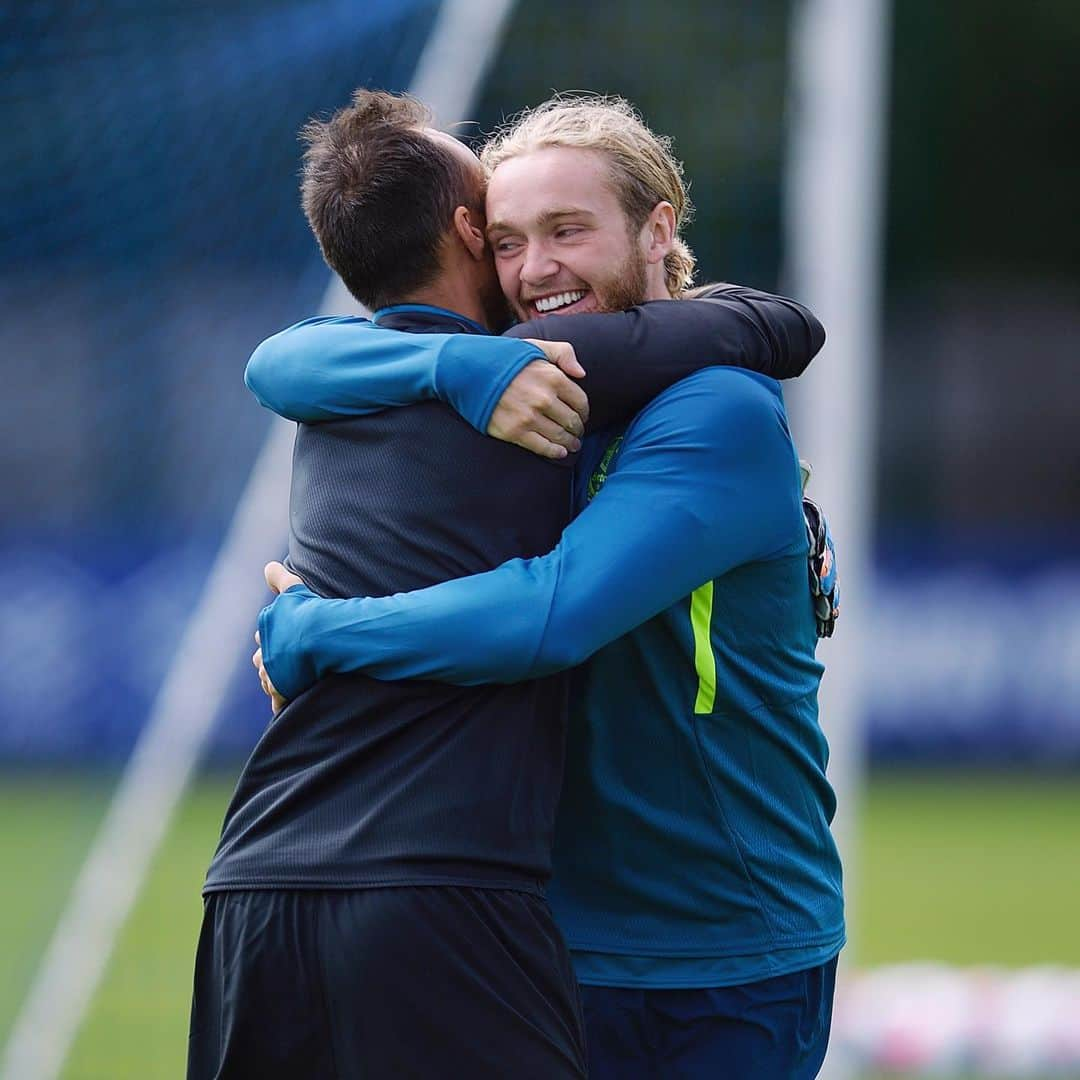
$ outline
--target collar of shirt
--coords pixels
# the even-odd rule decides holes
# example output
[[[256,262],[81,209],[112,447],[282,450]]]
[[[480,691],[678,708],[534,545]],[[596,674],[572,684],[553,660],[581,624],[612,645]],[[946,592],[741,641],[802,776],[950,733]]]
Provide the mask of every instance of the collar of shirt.
[[[490,336],[490,331],[479,323],[459,313],[435,306],[422,304],[398,304],[380,308],[372,314],[372,323],[392,329],[415,329],[429,326],[433,329],[451,332],[453,328],[460,332]]]

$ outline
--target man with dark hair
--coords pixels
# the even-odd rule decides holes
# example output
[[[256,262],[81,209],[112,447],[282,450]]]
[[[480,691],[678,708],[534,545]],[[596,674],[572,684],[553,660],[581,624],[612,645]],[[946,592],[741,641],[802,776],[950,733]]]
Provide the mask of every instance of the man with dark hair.
[[[300,133],[306,148],[301,186],[303,208],[326,262],[342,279],[349,291],[370,309],[377,310],[418,289],[429,287],[440,275],[446,223],[468,214],[474,223],[483,221],[484,176],[472,154],[453,138],[431,128],[431,113],[421,102],[409,96],[367,90],[356,92],[352,108],[340,110],[328,121],[311,120]],[[472,286],[492,308],[487,313],[494,326],[506,322],[507,304],[489,272],[470,273],[465,285]]]
[[[567,681],[559,675],[502,686],[463,688],[431,682],[381,682],[362,674],[326,677],[275,716],[241,774],[205,884],[206,906],[196,966],[189,1055],[189,1077],[582,1077],[585,1066],[581,1017],[570,960],[544,898],[564,750]],[[319,346],[306,356],[302,376],[315,379],[337,359],[335,343],[361,335],[387,345],[386,386],[408,384],[418,403],[332,423],[334,412],[305,416],[297,434],[291,497],[290,565],[320,596],[337,598],[407,591],[551,550],[571,516],[573,473],[569,468],[477,434],[505,422],[509,436],[556,457],[577,445],[585,396],[528,341],[490,337],[505,311],[484,236],[482,167],[461,144],[427,128],[410,100],[361,90],[350,107],[307,131],[303,204],[327,260],[362,302],[384,302],[371,319],[314,319],[278,337],[316,330]],[[736,288],[720,298],[566,322],[566,334],[588,368],[593,407],[624,421],[669,383],[708,362],[737,362],[775,373],[798,373],[820,346],[823,335],[813,318],[792,303]],[[533,431],[506,420],[522,389],[552,415],[532,415]]]

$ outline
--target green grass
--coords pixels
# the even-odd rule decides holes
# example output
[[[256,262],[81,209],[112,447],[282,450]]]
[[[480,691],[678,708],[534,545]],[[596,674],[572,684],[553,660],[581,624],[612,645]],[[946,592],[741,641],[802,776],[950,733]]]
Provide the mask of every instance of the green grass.
[[[868,787],[858,826],[860,832],[852,893],[857,966],[934,959],[960,965],[988,963],[1015,966],[1046,963],[1080,966],[1080,936],[1075,929],[1076,912],[1080,909],[1080,776],[1029,777],[932,774],[919,776],[896,774],[875,776]]]
[[[1080,778],[892,774],[872,777],[859,817],[859,847],[849,886],[855,917],[854,952],[859,966],[916,960],[1013,965],[1052,963],[1080,966],[1080,935],[1075,933],[1075,914],[1080,904]],[[149,1080],[182,1076],[193,959],[201,911],[199,890],[232,785],[221,777],[203,779],[186,800],[123,934],[65,1069],[65,1080]],[[18,889],[6,889],[0,935],[5,977],[0,983],[0,1033],[6,1033],[101,814],[108,789],[100,780],[67,778],[4,780],[0,785],[0,865],[18,868]]]
[[[104,811],[111,785],[109,779],[97,776],[15,775],[0,775],[0,864],[5,870],[0,927],[0,969],[0,1046],[5,1044],[12,1023],[66,900],[74,875]]]
[[[143,893],[118,942],[104,982],[76,1040],[63,1075],[64,1080],[166,1080],[183,1076],[195,948],[202,914],[201,885],[219,833],[224,811],[233,786],[231,780],[214,779],[201,782],[188,796],[158,856]]]

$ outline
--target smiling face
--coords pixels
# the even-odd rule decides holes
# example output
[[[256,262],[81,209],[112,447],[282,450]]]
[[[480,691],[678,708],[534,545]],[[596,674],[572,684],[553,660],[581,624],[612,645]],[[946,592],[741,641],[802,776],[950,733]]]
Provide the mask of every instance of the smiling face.
[[[488,236],[502,290],[518,317],[524,320],[558,314],[620,310],[649,299],[665,299],[670,295],[664,283],[663,258],[671,246],[662,223],[658,232],[655,212],[640,230],[633,230],[613,188],[606,159],[598,151],[567,147],[548,147],[510,158],[498,165],[489,179],[487,195]]]

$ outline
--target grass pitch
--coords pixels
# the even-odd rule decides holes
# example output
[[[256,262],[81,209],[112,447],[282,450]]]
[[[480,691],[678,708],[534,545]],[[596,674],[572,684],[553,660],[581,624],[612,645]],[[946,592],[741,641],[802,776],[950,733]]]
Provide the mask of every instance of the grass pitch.
[[[1080,937],[1074,926],[1080,903],[1080,778],[897,773],[872,776],[858,818],[858,850],[848,883],[855,923],[853,946],[858,966],[919,960],[1016,966],[1046,962],[1080,967]],[[75,1044],[64,1074],[66,1080],[172,1080],[183,1075],[193,958],[201,913],[199,889],[232,787],[232,778],[206,777],[191,791],[158,856],[140,900],[120,939],[104,980]],[[0,785],[0,864],[11,869],[0,921],[0,949],[5,977],[0,982],[0,1042],[6,1036],[111,791],[108,781],[77,776],[17,778],[8,775]]]

